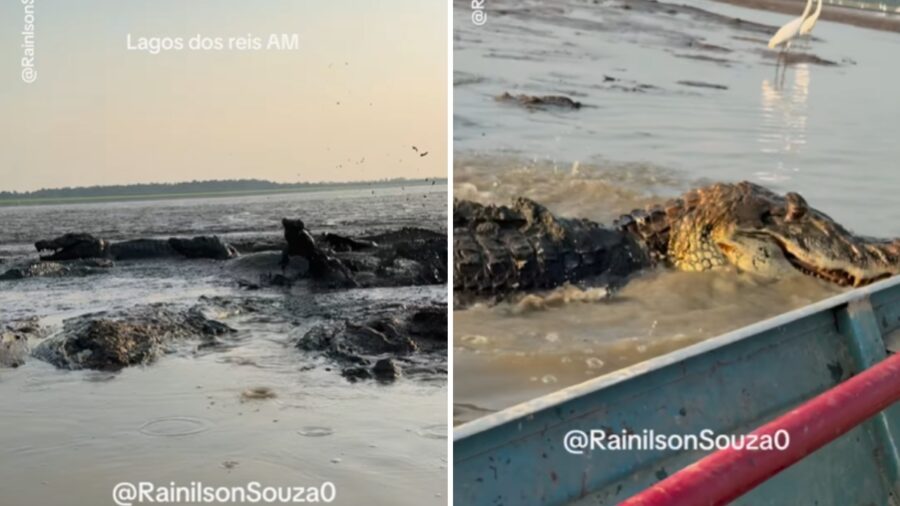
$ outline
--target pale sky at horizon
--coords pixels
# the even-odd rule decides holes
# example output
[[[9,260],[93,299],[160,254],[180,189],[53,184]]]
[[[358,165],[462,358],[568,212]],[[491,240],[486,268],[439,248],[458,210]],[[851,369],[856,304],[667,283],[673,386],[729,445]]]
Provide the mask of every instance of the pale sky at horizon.
[[[87,1],[35,0],[37,82],[27,85],[20,80],[23,10],[19,1],[0,3],[0,187],[0,191],[27,191],[41,188],[216,179],[257,178],[281,182],[366,180],[396,177],[447,177],[447,2],[436,0],[262,0],[254,3],[240,0],[91,0]],[[195,34],[226,37],[287,32],[300,34],[299,51],[202,52],[185,50],[154,55],[126,50],[126,35],[182,37],[186,41]],[[419,158],[412,145],[430,154]]]

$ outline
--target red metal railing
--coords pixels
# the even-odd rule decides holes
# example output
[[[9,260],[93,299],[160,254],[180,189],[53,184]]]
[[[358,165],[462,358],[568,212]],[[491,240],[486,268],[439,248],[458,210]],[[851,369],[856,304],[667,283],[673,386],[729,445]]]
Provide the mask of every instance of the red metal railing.
[[[777,431],[787,431],[790,436],[790,444],[786,450],[768,450],[726,449],[717,451],[625,501],[620,506],[714,506],[727,504],[806,456],[842,435],[900,399],[900,354],[895,354],[863,372],[808,401],[791,411],[752,432],[756,435],[773,437]]]

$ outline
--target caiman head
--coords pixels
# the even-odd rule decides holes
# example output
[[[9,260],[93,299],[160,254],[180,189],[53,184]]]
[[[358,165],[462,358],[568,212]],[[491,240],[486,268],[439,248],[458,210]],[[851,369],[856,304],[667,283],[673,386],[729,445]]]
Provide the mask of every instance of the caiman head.
[[[619,223],[620,227],[637,235],[653,254],[679,269],[689,271],[703,271],[732,265],[740,270],[769,278],[780,278],[798,273],[816,277],[841,286],[862,286],[900,273],[900,240],[882,240],[854,235],[823,213],[809,206],[799,194],[791,193],[781,196],[748,181],[735,184],[718,184],[692,191],[662,207],[624,217]]]
[[[89,234],[74,234],[70,233],[50,240],[43,240],[35,243],[36,249],[41,253],[49,251],[53,254],[40,256],[42,260],[57,261],[72,260],[92,258],[101,258],[106,256],[108,251],[108,243],[101,239],[96,238]]]

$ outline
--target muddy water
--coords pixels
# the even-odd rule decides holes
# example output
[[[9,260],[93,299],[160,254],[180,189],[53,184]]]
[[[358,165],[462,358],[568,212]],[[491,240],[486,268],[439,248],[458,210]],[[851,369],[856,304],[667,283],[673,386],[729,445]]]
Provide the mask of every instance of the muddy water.
[[[16,369],[0,369],[0,476],[3,505],[109,504],[112,487],[121,481],[238,486],[255,480],[272,487],[313,486],[329,480],[335,484],[338,504],[435,504],[446,500],[446,375],[401,380],[391,386],[346,382],[329,362],[295,349],[296,340],[315,325],[369,311],[382,305],[447,301],[445,286],[321,291],[299,284],[291,290],[240,291],[228,276],[227,264],[203,261],[120,262],[109,272],[88,277],[0,282],[0,319],[35,315],[53,331],[65,317],[152,302],[190,306],[211,297],[240,304],[246,300],[271,310],[255,313],[211,309],[211,316],[239,330],[235,338],[224,347],[204,350],[189,342],[150,366],[125,369],[117,374],[82,371],[60,371],[35,359]],[[48,217],[66,215],[76,228],[107,230],[110,235],[130,236],[129,227],[142,227],[165,235],[177,229],[200,233],[216,226],[224,237],[268,231],[270,218],[283,215],[313,217],[310,221],[347,231],[374,230],[406,222],[443,230],[446,222],[446,187],[437,186],[406,191],[278,195],[174,202],[112,203],[83,206],[1,209],[7,223],[23,224],[6,228],[2,250],[13,257],[26,253],[20,241],[35,241],[50,224]],[[272,390],[275,398],[253,399],[241,394],[258,386]]]
[[[608,222],[617,215],[707,182],[750,180],[780,191],[799,191],[813,204],[858,233],[893,237],[900,236],[898,149],[894,135],[900,115],[900,68],[895,65],[900,46],[898,35],[825,22],[816,25],[816,39],[800,52],[817,56],[779,68],[764,42],[785,19],[783,15],[698,0],[683,5],[630,1],[626,10],[620,2],[507,2],[495,0],[486,26],[474,27],[464,4],[455,4],[455,196],[499,203],[521,193],[542,202],[557,213]],[[834,288],[810,279],[790,279],[767,284],[729,274],[694,275],[657,271],[631,283],[610,300],[599,289],[585,293],[569,287],[547,295],[544,302],[455,310],[455,419],[458,423],[835,294]],[[494,99],[503,92],[567,96],[584,104],[579,110],[529,109]]]

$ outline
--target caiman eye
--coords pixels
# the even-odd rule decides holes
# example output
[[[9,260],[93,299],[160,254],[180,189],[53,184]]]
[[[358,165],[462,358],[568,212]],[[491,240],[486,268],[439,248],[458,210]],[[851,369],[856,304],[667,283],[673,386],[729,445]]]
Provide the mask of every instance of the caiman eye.
[[[789,192],[785,196],[787,202],[786,217],[785,215],[786,221],[797,221],[804,217],[808,211],[808,205],[801,195],[793,192]]]

